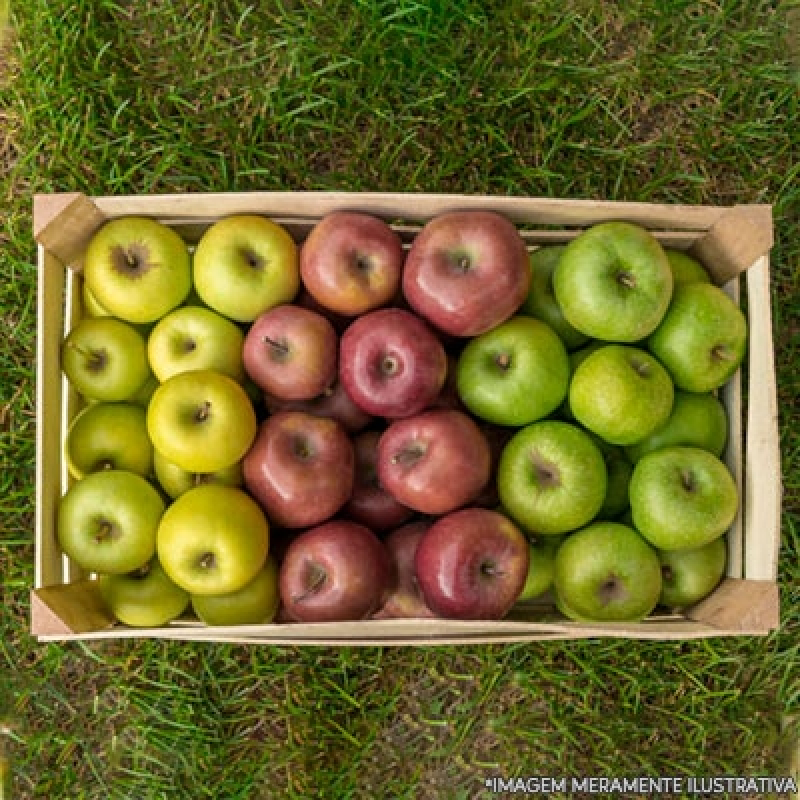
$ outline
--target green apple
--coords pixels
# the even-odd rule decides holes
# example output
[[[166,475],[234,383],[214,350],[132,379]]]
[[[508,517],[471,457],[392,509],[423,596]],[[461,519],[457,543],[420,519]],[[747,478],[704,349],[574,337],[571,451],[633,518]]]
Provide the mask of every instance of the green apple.
[[[105,469],[120,469],[134,472],[146,478],[151,473],[153,465],[153,449],[147,431],[145,410],[139,406],[129,403],[96,403],[83,410],[73,421],[69,427],[65,442],[65,453],[68,470],[74,478],[79,479],[90,473]]]
[[[527,297],[519,311],[540,319],[548,324],[560,337],[568,349],[572,350],[582,346],[587,340],[587,336],[574,328],[566,319],[555,297],[552,278],[556,266],[565,247],[561,245],[540,247],[529,254],[529,262],[532,274],[531,283]]]
[[[154,219],[130,216],[114,219],[106,223],[94,234],[87,247],[84,262],[84,275],[86,287],[101,308],[115,316],[132,323],[146,323],[153,322],[181,304],[188,294],[191,286],[190,258],[186,243],[175,231]]]
[[[637,621],[651,613],[658,603],[662,588],[661,567],[656,550],[642,538],[636,530],[620,523],[610,522],[596,522],[568,536],[557,551],[554,568],[554,587],[563,613],[581,620],[608,621]]]
[[[710,275],[701,263],[683,251],[668,248],[664,248],[672,271],[674,288],[680,285],[692,283],[711,283]]]
[[[519,427],[543,418],[558,408],[566,396],[570,373],[567,353],[562,341],[548,324],[536,318],[518,315],[469,341],[461,353],[457,365],[457,391],[464,405],[475,415],[494,424]]]
[[[665,317],[648,341],[648,348],[668,370],[677,388],[699,393],[711,391],[725,384],[741,365],[745,354],[747,338],[747,324],[743,313],[723,290],[710,284],[694,283],[678,287]]]
[[[157,449],[153,454],[153,464],[156,477],[161,487],[171,499],[175,499],[190,489],[205,484],[213,484],[236,487],[243,485],[243,476],[241,463],[237,461],[230,466],[211,473],[194,473],[187,471],[165,458]]]
[[[699,394],[675,390],[672,412],[666,422],[642,440],[626,449],[627,456],[634,463],[647,453],[667,446],[680,445],[699,447],[721,457],[727,441],[728,429],[727,413],[724,406],[718,398],[709,392]]]
[[[553,581],[555,556],[563,537],[551,536],[545,537],[533,537],[529,539],[529,567],[526,582],[516,602],[520,603],[535,599],[551,588]]]
[[[649,541],[660,550],[679,550],[697,548],[721,536],[732,524],[738,509],[738,491],[730,472],[723,462],[708,451],[694,447],[672,446],[646,454],[635,465],[629,486],[631,510],[635,527]]]
[[[123,624],[133,627],[161,627],[185,612],[189,605],[190,599],[188,592],[178,586],[169,578],[155,557],[150,562],[138,569],[126,574],[116,575],[103,575],[99,577],[99,588],[104,601],[114,617]]]
[[[82,294],[83,308],[87,316],[96,317],[113,316],[106,309],[102,307],[84,280],[82,283]]]
[[[146,409],[155,391],[160,384],[157,378],[151,372],[148,378],[142,386],[129,398],[129,402],[133,403],[141,407]]]
[[[268,555],[263,569],[247,584],[239,590],[221,595],[193,595],[191,599],[192,606],[199,619],[208,625],[216,626],[225,625],[264,624],[272,622],[277,612],[280,601],[277,564],[274,558]]]
[[[556,420],[542,420],[523,428],[514,434],[502,450],[497,469],[497,488],[501,503],[509,515],[529,533],[549,535],[571,531],[588,523],[599,511],[606,495],[607,475],[603,456],[589,434],[572,424]]]
[[[142,387],[151,374],[147,359],[145,342],[141,334],[128,323],[112,317],[86,318],[80,320],[71,330],[62,344],[61,353],[62,368],[67,378],[79,393],[88,399],[109,402],[126,401]]]
[[[672,408],[674,391],[670,376],[657,359],[642,349],[626,345],[611,344],[600,348],[588,356],[576,369],[571,380],[568,395],[570,410],[578,422],[610,444],[631,445],[643,439],[667,421]]]
[[[269,543],[269,525],[262,510],[246,492],[237,488],[214,485],[203,485],[189,490],[173,501],[164,514],[158,527],[156,542],[158,557],[165,570],[173,581],[192,595],[228,594],[243,588],[261,571],[267,558]]]
[[[228,467],[242,459],[255,439],[257,424],[253,407],[244,389],[230,377],[214,370],[199,370],[176,374],[157,387],[147,408],[147,429],[154,447],[167,459],[190,473],[213,473]]]
[[[117,574],[130,572],[141,567],[151,559],[155,551],[156,531],[165,509],[165,504],[157,490],[138,474],[122,470],[108,470],[90,474],[73,484],[60,500],[57,517],[57,537],[63,552],[86,571]]]
[[[662,591],[659,604],[672,608],[683,608],[693,605],[708,596],[716,587],[724,575],[727,559],[727,551],[726,538],[723,536],[697,548],[674,551],[658,551],[661,564],[662,580]]]
[[[263,312],[275,306],[291,302],[299,290],[300,283],[297,247],[293,239],[284,228],[265,217],[254,215],[236,215],[218,221],[206,230],[197,245],[194,255],[194,284],[198,295],[206,305],[229,318],[241,322],[251,322]]]
[[[598,224],[583,232],[567,245],[553,273],[553,286],[556,299],[567,321],[586,336],[611,342],[631,343],[644,339],[658,326],[667,310],[672,293],[673,278],[667,257],[659,242],[644,228],[628,222],[615,221]]]
[[[212,369],[227,375],[241,383],[245,376],[242,355],[245,334],[234,322],[211,310],[200,306],[185,306],[168,313],[155,325],[147,341],[147,352],[150,365],[158,380],[162,382],[179,373],[193,370]]]

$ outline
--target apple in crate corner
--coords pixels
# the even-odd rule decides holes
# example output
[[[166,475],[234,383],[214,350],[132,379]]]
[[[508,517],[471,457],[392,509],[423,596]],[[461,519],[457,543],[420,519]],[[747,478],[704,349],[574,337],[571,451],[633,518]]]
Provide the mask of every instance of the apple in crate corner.
[[[672,271],[674,288],[683,285],[691,283],[711,283],[711,279],[709,273],[701,263],[694,258],[683,251],[669,248],[664,248]]]
[[[235,487],[242,486],[243,482],[243,476],[241,462],[237,461],[228,467],[212,472],[190,472],[170,461],[155,449],[153,455],[153,469],[159,485],[170,498],[175,499],[190,489],[201,485],[212,484]]]
[[[455,336],[468,337],[479,335],[509,318],[520,308],[528,293],[531,277],[526,246],[512,222],[498,213],[487,211],[453,211],[441,214],[429,221],[414,239],[407,255],[402,280],[403,293],[411,308],[441,331]]]
[[[664,607],[681,609],[693,605],[708,596],[716,587],[724,575],[727,559],[727,546],[725,537],[720,537],[698,548],[670,551],[658,550],[662,574],[662,591],[659,602]]]

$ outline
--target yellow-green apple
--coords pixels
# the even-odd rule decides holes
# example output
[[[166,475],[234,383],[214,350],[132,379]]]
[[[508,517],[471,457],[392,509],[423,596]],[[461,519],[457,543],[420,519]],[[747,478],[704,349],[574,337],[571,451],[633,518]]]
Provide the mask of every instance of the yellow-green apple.
[[[430,410],[391,423],[381,436],[378,444],[377,465],[380,484],[398,501],[407,507],[426,514],[443,514],[466,505],[476,499],[490,480],[491,458],[490,447],[485,435],[472,418],[463,412],[446,410]]]
[[[147,408],[147,427],[153,445],[165,458],[191,473],[206,473],[217,472],[241,460],[250,447],[256,435],[257,423],[252,404],[241,385],[228,376],[213,370],[197,370],[174,375],[157,388]]]
[[[101,308],[118,318],[134,323],[154,322],[182,303],[188,294],[191,286],[190,256],[186,243],[174,230],[153,219],[141,217],[121,217],[105,223],[94,235],[87,246],[83,271],[86,287]]]
[[[142,476],[125,470],[107,470],[89,474],[69,488],[59,502],[57,518],[57,537],[63,552],[85,571],[116,574],[126,573],[139,568],[149,561],[155,552],[156,532],[165,509],[165,504],[157,490]]]
[[[103,308],[89,288],[85,280],[82,282],[81,293],[82,301],[84,313],[88,316],[92,317],[113,316],[104,308]]]
[[[388,418],[408,417],[421,411],[433,402],[443,387],[447,371],[447,356],[437,336],[424,321],[411,312],[395,308],[375,310],[357,318],[346,330],[340,340],[339,375],[344,388],[355,403],[367,413]]]
[[[631,527],[616,522],[596,522],[569,535],[560,546],[556,554],[553,586],[563,612],[577,620],[614,621],[637,621],[651,613],[658,603],[661,591],[661,567],[656,550]]]
[[[667,421],[672,409],[674,393],[673,383],[668,373],[655,357],[640,348],[627,345],[611,344],[602,347],[593,352],[575,369],[570,382],[568,398],[571,412],[579,423],[610,444],[631,445],[645,438]]]
[[[714,390],[727,382],[741,365],[745,354],[747,338],[747,324],[743,313],[725,291],[711,284],[694,283],[678,287],[664,319],[648,341],[648,348],[668,370],[677,388],[699,393]]]
[[[680,285],[691,283],[711,283],[710,275],[702,264],[694,258],[683,251],[670,248],[665,248],[665,252],[667,256],[673,276],[673,283],[675,288]]]
[[[551,414],[566,398],[570,377],[570,368],[567,352],[561,339],[547,323],[533,317],[517,315],[469,341],[459,356],[457,370],[458,393],[466,408],[480,418],[499,425],[521,427]]]
[[[523,603],[538,598],[552,587],[555,564],[555,556],[563,537],[551,536],[533,536],[528,538],[529,556],[529,567],[524,586],[517,599],[516,603]]]
[[[151,374],[147,359],[145,342],[141,334],[128,323],[113,317],[84,317],[72,328],[62,344],[61,353],[62,368],[67,378],[78,392],[88,399],[109,402],[128,401],[145,383]]]
[[[157,387],[161,384],[151,370],[149,376],[139,389],[127,400],[127,401],[146,409]]]
[[[353,211],[337,211],[327,215],[316,224],[304,242],[300,252],[300,268],[302,283],[311,296],[323,307],[339,314],[354,316],[389,304],[399,289],[404,259],[404,253],[400,237],[384,220],[369,214]]]
[[[297,246],[285,228],[263,216],[243,214],[221,219],[207,229],[198,243],[194,253],[193,268],[194,284],[198,295],[207,306],[233,320],[240,322],[251,322],[268,309],[281,304],[292,302],[300,286]]]
[[[282,411],[269,416],[260,426],[254,443],[242,462],[245,485],[275,524],[288,528],[306,528],[323,522],[340,510],[350,496],[354,480],[354,454],[351,440],[343,428],[335,420],[314,416],[304,412]]]
[[[269,549],[269,523],[257,503],[242,489],[209,484],[190,489],[172,502],[164,514],[157,530],[156,545],[159,560],[166,572],[173,581],[192,595],[213,595],[234,592],[248,584],[264,566]]]
[[[727,558],[726,538],[723,536],[697,548],[673,551],[657,550],[661,563],[662,580],[661,605],[671,608],[685,608],[698,602],[710,594],[717,586],[724,575]]]
[[[366,527],[348,520],[333,520],[302,532],[291,541],[280,567],[279,584],[282,605],[289,619],[300,622],[323,622],[365,619],[381,607],[396,581],[393,568],[386,546]]]
[[[673,288],[673,278],[667,257],[662,247],[652,234],[640,226],[625,221],[613,221],[598,224],[584,231],[566,246],[554,271],[553,286],[556,299],[565,317],[571,325],[589,337],[611,342],[631,343],[643,339],[655,330],[667,311]]]
[[[502,619],[516,602],[525,584],[529,567],[529,549],[527,540],[518,527],[505,515],[489,509],[466,508],[439,517],[422,536],[417,548],[414,561],[416,578],[424,600],[434,613],[445,618],[470,619]]]
[[[415,237],[408,252],[402,278],[402,291],[410,306],[439,330],[452,335],[471,337],[489,330],[512,316],[520,307],[528,295],[531,279],[526,246],[513,223],[506,217],[492,211],[453,211],[440,214],[429,221]]]
[[[163,490],[170,498],[175,499],[190,489],[200,485],[213,484],[235,487],[243,486],[243,476],[241,462],[237,461],[228,467],[210,473],[202,472],[191,472],[182,468],[165,457],[158,451],[154,449],[153,456],[153,466],[156,479]]]
[[[648,541],[661,550],[679,550],[697,548],[723,535],[731,525],[738,510],[739,493],[731,473],[722,461],[707,451],[696,447],[672,446],[646,454],[635,464],[629,488],[632,517],[635,527]]]

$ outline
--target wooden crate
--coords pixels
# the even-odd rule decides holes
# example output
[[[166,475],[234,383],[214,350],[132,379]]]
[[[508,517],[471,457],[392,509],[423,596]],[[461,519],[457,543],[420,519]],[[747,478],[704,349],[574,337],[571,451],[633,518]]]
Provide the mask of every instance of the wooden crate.
[[[31,630],[41,641],[133,637],[302,645],[405,645],[506,642],[603,637],[670,640],[730,635],[763,635],[779,625],[779,594],[776,580],[780,535],[781,479],[769,286],[769,252],[772,245],[772,219],[770,206],[709,207],[490,196],[321,192],[257,192],[249,193],[92,197],[74,193],[36,196],[34,206],[34,236],[38,244],[37,424],[35,582],[31,594]],[[213,220],[239,213],[261,213],[284,225],[299,242],[322,215],[337,209],[357,209],[387,219],[408,241],[425,221],[443,211],[458,209],[491,209],[515,221],[529,246],[568,241],[589,225],[610,220],[628,220],[650,229],[663,244],[687,250],[704,262],[716,280],[738,302],[741,286],[746,291],[750,349],[745,366],[722,391],[730,422],[729,443],[725,457],[740,489],[740,510],[730,531],[727,576],[713,594],[683,614],[655,616],[638,623],[578,623],[564,619],[548,605],[537,605],[497,622],[440,620],[375,620],[343,623],[283,624],[210,628],[195,622],[177,622],[159,629],[131,629],[113,623],[98,600],[94,583],[61,553],[55,535],[56,507],[70,480],[63,459],[64,432],[77,407],[77,399],[60,372],[59,343],[80,314],[81,258],[90,236],[107,219],[129,215],[147,215],[175,227],[191,244]],[[743,374],[748,382],[746,408],[742,398]]]

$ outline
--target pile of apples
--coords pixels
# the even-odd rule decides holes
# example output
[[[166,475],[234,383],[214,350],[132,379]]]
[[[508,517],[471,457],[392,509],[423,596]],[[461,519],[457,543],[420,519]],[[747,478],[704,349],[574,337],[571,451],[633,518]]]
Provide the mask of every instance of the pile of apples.
[[[83,315],[62,343],[62,371],[86,403],[66,433],[65,456],[73,482],[58,505],[57,534],[62,551],[94,577],[113,616],[127,626],[159,626],[191,612],[208,625],[335,621],[398,617],[501,619],[516,605],[550,593],[558,609],[572,620],[641,620],[657,607],[686,608],[711,592],[725,571],[725,535],[738,509],[737,487],[721,458],[729,425],[717,394],[743,360],[748,331],[743,314],[700,264],[684,253],[665,249],[647,230],[625,221],[606,222],[586,229],[568,244],[529,250],[514,223],[494,211],[450,211],[432,219],[405,245],[384,219],[358,211],[337,211],[322,218],[298,246],[286,228],[263,216],[240,214],[213,222],[193,248],[173,229],[144,216],[111,219],[90,239],[83,262]]]

